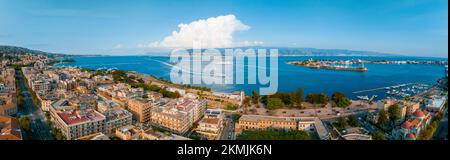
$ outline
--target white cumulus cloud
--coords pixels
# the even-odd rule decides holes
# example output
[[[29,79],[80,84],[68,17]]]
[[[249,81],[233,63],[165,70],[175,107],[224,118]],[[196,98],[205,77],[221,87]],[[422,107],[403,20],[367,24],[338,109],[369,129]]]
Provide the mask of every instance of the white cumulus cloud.
[[[161,41],[143,45],[141,44],[136,47],[140,48],[193,48],[193,42],[200,43],[202,48],[220,48],[233,47],[236,45],[233,41],[233,34],[238,31],[242,31],[249,30],[250,26],[244,24],[239,20],[237,19],[235,15],[230,14],[230,15],[221,16],[208,18],[209,19],[202,19],[192,22],[188,24],[179,24],[178,27],[179,27],[178,31],[173,31],[171,35],[166,37]]]

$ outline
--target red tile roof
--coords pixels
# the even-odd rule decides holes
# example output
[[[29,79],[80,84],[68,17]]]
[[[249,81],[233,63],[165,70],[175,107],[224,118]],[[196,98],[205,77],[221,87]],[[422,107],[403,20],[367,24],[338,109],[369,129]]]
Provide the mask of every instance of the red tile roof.
[[[420,117],[421,118],[425,116],[424,112],[421,110],[419,109],[415,111],[414,114],[415,117]]]
[[[407,133],[407,138],[411,139],[415,139],[415,135],[413,133],[409,133],[408,135]]]
[[[14,118],[5,116],[0,116],[0,121],[2,129],[1,127],[0,130],[0,140],[21,140],[22,138],[21,134],[18,120]]]
[[[74,110],[70,112],[59,112],[58,115],[67,125],[69,125],[87,122],[92,121],[96,121],[100,120],[105,119],[105,117],[99,113],[95,111],[91,110],[93,111],[86,110],[88,111],[76,110]]]
[[[406,129],[410,129],[412,126],[412,125],[409,121],[405,121],[402,125],[402,128]]]

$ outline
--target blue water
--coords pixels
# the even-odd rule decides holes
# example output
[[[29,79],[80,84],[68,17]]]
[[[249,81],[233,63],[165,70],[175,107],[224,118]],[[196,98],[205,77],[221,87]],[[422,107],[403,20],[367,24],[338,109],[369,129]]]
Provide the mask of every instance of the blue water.
[[[323,57],[316,56],[312,57],[306,56],[300,57],[279,57],[279,79],[278,91],[287,92],[296,91],[299,87],[303,88],[304,93],[326,93],[330,95],[334,92],[338,91],[344,93],[353,99],[359,95],[351,93],[355,91],[383,87],[399,84],[413,82],[417,82],[427,84],[433,84],[440,78],[444,77],[444,67],[436,65],[390,64],[364,64],[370,70],[366,72],[338,71],[336,70],[319,70],[286,64],[289,61],[313,59],[327,59],[331,60],[354,59],[359,59],[368,60],[372,59],[383,60],[448,60],[446,59],[407,57],[333,57],[329,56]],[[63,65],[77,66],[92,69],[105,68],[117,68],[123,70],[129,70],[151,75],[169,80],[172,67],[168,65],[169,57],[135,56],[106,56],[104,57],[77,57],[75,63],[67,63]],[[222,92],[230,92],[238,90],[244,90],[248,95],[254,90],[259,90],[259,85],[240,85],[234,84],[232,85],[203,85],[211,88],[215,91]],[[377,95],[381,98],[385,97],[384,90],[379,91],[369,92],[358,94],[361,95]]]

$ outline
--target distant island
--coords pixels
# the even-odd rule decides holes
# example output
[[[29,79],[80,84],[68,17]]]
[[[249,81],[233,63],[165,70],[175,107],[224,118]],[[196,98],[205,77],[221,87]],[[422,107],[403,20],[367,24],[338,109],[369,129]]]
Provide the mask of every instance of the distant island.
[[[363,72],[368,71],[368,68],[364,67],[365,62],[367,65],[368,63],[373,64],[417,64],[440,65],[448,65],[448,61],[430,60],[423,61],[421,60],[362,60],[358,59],[346,60],[318,60],[308,59],[310,60],[296,61],[290,61],[286,63],[288,64],[300,66],[316,69],[342,70],[347,71],[354,71]]]
[[[364,67],[365,66],[361,63],[356,63],[358,64],[362,64],[363,65],[359,66],[355,67],[350,65],[356,64],[351,61],[341,61],[321,60],[315,60],[309,59],[311,60],[299,61],[294,61],[286,62],[289,64],[307,67],[309,68],[318,69],[338,70],[349,71],[353,71],[364,72],[368,70],[368,68]]]

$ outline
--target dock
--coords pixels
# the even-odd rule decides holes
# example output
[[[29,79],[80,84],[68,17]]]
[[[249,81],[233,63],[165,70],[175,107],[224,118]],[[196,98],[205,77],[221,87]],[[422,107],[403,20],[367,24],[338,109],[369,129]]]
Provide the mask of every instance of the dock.
[[[399,84],[397,85],[389,86],[377,88],[364,90],[356,91],[352,92],[353,94],[357,94],[367,92],[377,91],[380,90],[384,90],[384,89],[389,87],[390,88],[394,88],[410,85],[415,84],[417,83],[412,83],[413,82],[409,83]]]

